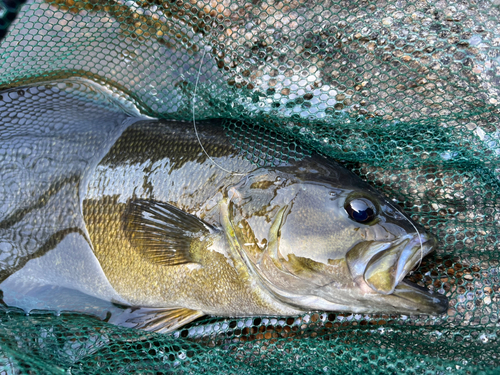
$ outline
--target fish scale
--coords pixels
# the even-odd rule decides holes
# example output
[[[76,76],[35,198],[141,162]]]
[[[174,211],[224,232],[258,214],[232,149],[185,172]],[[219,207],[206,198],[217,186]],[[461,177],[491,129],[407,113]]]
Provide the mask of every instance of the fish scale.
[[[186,129],[185,124],[168,122],[160,123],[145,122],[136,124],[125,132],[97,167],[90,179],[83,205],[83,215],[95,253],[112,285],[122,295],[129,296],[131,304],[141,306],[181,306],[192,300],[191,307],[198,307],[205,303],[205,309],[215,310],[223,298],[226,305],[234,305],[230,311],[220,310],[219,315],[234,315],[234,310],[247,311],[251,314],[267,312],[280,313],[278,309],[272,308],[267,301],[263,303],[260,297],[252,297],[251,285],[241,282],[242,278],[227,261],[225,256],[216,251],[205,251],[201,256],[203,267],[194,270],[189,264],[169,267],[154,264],[144,259],[130,246],[122,227],[122,222],[127,200],[143,198],[159,200],[171,203],[189,213],[196,213],[200,218],[211,214],[203,210],[203,204],[225,186],[216,183],[230,184],[241,179],[216,168],[195,146],[197,141],[193,133]],[[224,137],[221,130],[215,124],[201,123],[199,131],[201,137],[207,141],[207,151],[221,163],[235,167],[241,172],[256,168],[232,147],[220,148],[209,142],[217,136]],[[123,174],[127,180],[137,181],[137,186],[128,186],[125,190],[120,181],[115,181],[111,187],[105,184],[118,168],[124,168]],[[151,195],[144,191],[142,195],[138,194],[140,182],[146,178],[152,181],[154,187]],[[139,166],[146,160],[148,154],[156,167],[154,176],[147,176],[148,172]],[[140,146],[152,138],[155,139],[154,153],[150,149]],[[217,281],[217,293],[210,295],[205,292]],[[155,184],[156,178],[162,179],[160,184]],[[109,232],[116,234],[110,238]],[[100,207],[96,212],[93,207]],[[251,310],[253,304],[255,312]],[[161,138],[156,138],[159,133]]]
[[[396,302],[375,293],[377,282],[386,283],[386,268],[382,269],[374,285],[356,285],[349,270],[347,253],[359,247],[368,232],[372,241],[391,230],[394,240],[404,235],[410,236],[413,228],[402,215],[396,220],[392,208],[386,205],[383,197],[351,173],[331,161],[317,155],[307,156],[299,162],[293,159],[274,166],[257,168],[231,142],[217,122],[200,122],[198,131],[208,154],[233,174],[217,167],[199,148],[195,132],[183,123],[142,121],[130,126],[115,143],[90,176],[83,204],[83,216],[93,251],[113,289],[131,305],[142,309],[140,320],[136,313],[110,320],[116,324],[129,325],[146,329],[157,329],[157,319],[148,319],[144,308],[155,308],[154,314],[159,315],[162,308],[170,318],[172,309],[183,309],[174,319],[187,312],[194,318],[204,314],[226,316],[289,315],[320,308],[347,311],[418,311],[419,306],[411,307],[412,302],[390,295]],[[377,201],[380,218],[370,225],[356,225],[340,204],[350,194],[368,196]],[[427,312],[439,312],[447,299],[429,296],[430,302]],[[394,262],[394,255],[406,249],[396,244],[388,261]],[[408,286],[401,286],[405,296],[414,291]],[[378,250],[361,263],[362,270]],[[356,233],[356,240],[346,238],[348,232]],[[327,290],[329,285],[335,285],[341,292]],[[198,230],[192,226],[198,221],[202,223]],[[144,326],[137,322],[141,320],[150,322]],[[261,216],[267,219],[248,222]],[[323,195],[330,203],[323,203]],[[381,257],[380,264],[386,266]]]

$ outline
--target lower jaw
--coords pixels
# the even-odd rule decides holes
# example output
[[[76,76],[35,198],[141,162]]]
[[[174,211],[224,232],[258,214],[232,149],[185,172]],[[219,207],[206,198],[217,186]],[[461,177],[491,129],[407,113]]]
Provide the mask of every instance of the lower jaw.
[[[402,304],[406,305],[414,308],[416,313],[429,314],[444,314],[448,309],[448,299],[444,296],[438,293],[433,293],[425,288],[412,283],[406,280],[402,280],[396,287],[394,291],[393,296],[402,300]]]

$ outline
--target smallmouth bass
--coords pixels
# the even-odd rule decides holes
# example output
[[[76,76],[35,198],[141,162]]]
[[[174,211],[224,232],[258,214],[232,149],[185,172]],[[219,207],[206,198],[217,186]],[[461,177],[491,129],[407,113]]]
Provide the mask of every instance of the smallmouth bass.
[[[447,299],[404,282],[403,277],[436,246],[436,239],[398,210],[379,193],[343,167],[318,155],[309,156],[299,161],[283,162],[274,167],[257,168],[231,145],[223,130],[210,123],[200,124],[200,136],[208,152],[221,165],[242,175],[229,174],[214,165],[200,149],[193,130],[188,124],[168,122],[134,124],[125,132],[97,167],[90,180],[83,206],[83,216],[95,254],[113,288],[131,305],[153,309],[155,318],[146,310],[121,316],[111,322],[162,331],[173,329],[202,315],[231,316],[295,315],[312,310],[327,310],[353,312],[418,313],[441,313],[447,310]],[[168,308],[164,314],[159,313],[160,308]]]
[[[347,169],[319,155],[306,156],[301,160],[278,161],[271,167],[256,167],[235,147],[218,122],[199,123],[199,135],[209,155],[227,169],[238,173],[229,173],[216,166],[201,149],[191,124],[171,121],[140,121],[129,126],[114,142],[107,153],[81,182],[79,219],[84,224],[78,235],[83,236],[97,262],[87,278],[102,278],[108,287],[75,288],[87,294],[122,305],[108,320],[113,324],[160,332],[171,331],[203,315],[232,316],[298,315],[311,310],[369,313],[439,314],[447,311],[447,299],[403,280],[404,276],[426,255],[436,247],[437,240],[395,207],[382,195]],[[70,259],[58,261],[59,267],[69,265]],[[84,310],[74,306],[63,310]],[[71,285],[79,286],[77,276]]]

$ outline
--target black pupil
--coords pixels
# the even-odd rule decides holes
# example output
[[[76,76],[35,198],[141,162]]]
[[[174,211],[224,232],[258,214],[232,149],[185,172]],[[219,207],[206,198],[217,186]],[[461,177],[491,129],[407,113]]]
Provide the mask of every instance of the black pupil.
[[[375,208],[372,202],[367,199],[363,198],[359,198],[351,201],[346,205],[346,210],[350,217],[354,220],[358,222],[367,222],[372,220],[375,216]]]

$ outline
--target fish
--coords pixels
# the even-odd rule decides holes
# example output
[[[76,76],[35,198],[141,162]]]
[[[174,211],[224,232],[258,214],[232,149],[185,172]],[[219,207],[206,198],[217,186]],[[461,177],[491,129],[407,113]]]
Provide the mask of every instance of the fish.
[[[210,123],[201,123],[199,134],[207,153],[201,149],[192,127],[184,123],[164,122],[135,124],[125,131],[98,166],[91,178],[83,204],[83,217],[95,255],[114,290],[135,309],[130,315],[124,314],[111,322],[151,330],[168,331],[204,315],[221,316],[290,316],[313,310],[372,313],[440,314],[447,310],[447,298],[406,282],[404,278],[422,258],[435,249],[438,241],[366,182],[336,162],[315,154],[304,158],[256,168],[237,147],[233,146],[222,128]],[[225,171],[208,158],[207,154],[214,158]]]
[[[406,281],[405,276],[428,254],[437,248],[437,239],[373,187],[335,161],[315,153],[301,153],[298,148],[289,158],[280,157],[291,153],[291,146],[284,141],[267,144],[268,154],[277,156],[256,165],[257,147],[246,149],[216,120],[197,122],[197,133],[191,123],[150,119],[133,122],[114,140],[107,152],[78,184],[79,198],[76,215],[82,224],[70,234],[65,232],[55,242],[60,245],[69,235],[84,238],[86,251],[68,241],[58,256],[52,250],[52,266],[46,260],[38,266],[42,271],[56,266],[67,273],[75,290],[112,304],[113,308],[96,306],[111,324],[162,333],[170,332],[205,315],[227,317],[266,316],[296,316],[312,310],[363,313],[440,314],[447,312],[448,302],[445,296]],[[74,303],[58,309],[86,312],[85,303]],[[29,261],[35,264],[51,254],[51,250],[44,249],[47,255]]]

